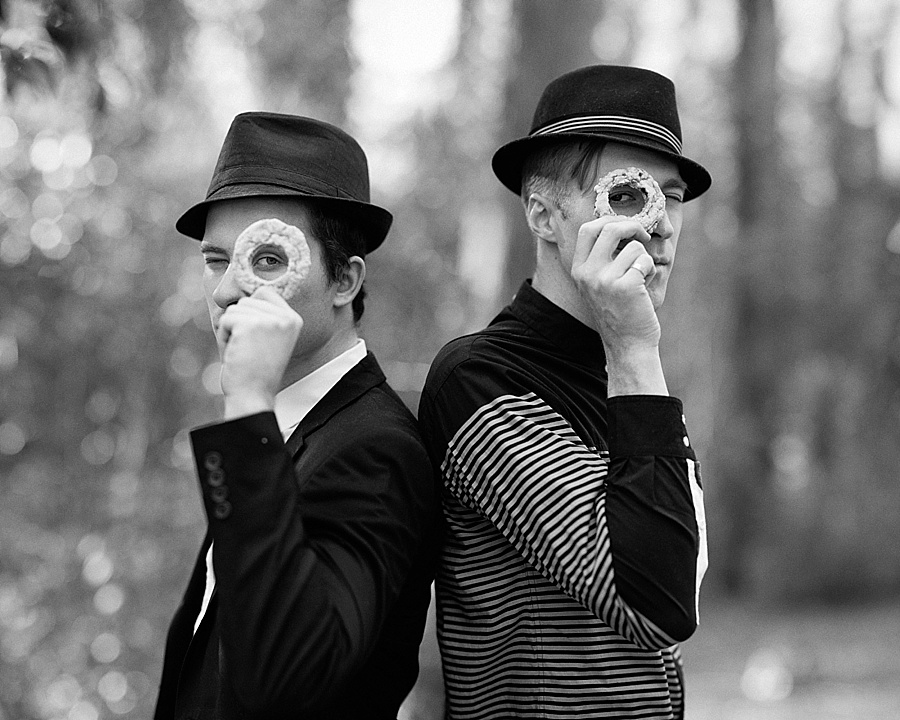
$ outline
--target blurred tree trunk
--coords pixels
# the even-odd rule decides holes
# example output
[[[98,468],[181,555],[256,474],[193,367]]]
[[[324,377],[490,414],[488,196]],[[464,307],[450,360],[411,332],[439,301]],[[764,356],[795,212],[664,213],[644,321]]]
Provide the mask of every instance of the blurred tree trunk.
[[[772,411],[768,404],[780,370],[771,345],[788,312],[777,300],[782,284],[771,261],[776,255],[779,231],[783,219],[780,199],[784,186],[779,170],[780,153],[777,132],[777,76],[778,38],[772,0],[740,0],[742,40],[734,63],[732,81],[738,187],[736,210],[740,228],[739,239],[733,255],[733,326],[730,353],[733,363],[726,441],[717,443],[722,450],[716,480],[728,489],[721,494],[722,512],[727,519],[713,548],[713,556],[725,559],[719,571],[727,589],[738,592],[759,523],[755,511],[768,476],[768,449],[771,443]]]
[[[813,428],[808,441],[819,481],[813,485],[813,522],[797,562],[798,572],[788,576],[800,587],[813,587],[822,598],[841,600],[900,590],[900,548],[896,541],[896,520],[900,513],[900,487],[895,483],[900,462],[900,386],[898,342],[900,322],[900,258],[887,250],[885,241],[897,219],[900,189],[887,183],[879,169],[878,108],[887,104],[883,84],[891,15],[871,29],[871,36],[861,36],[854,26],[851,3],[844,1],[840,31],[842,41],[839,68],[815,109],[827,138],[826,155],[836,181],[830,203],[822,206],[820,232],[811,253],[822,280],[817,305],[810,313],[815,345],[801,370],[805,377],[817,369],[821,377],[806,403]],[[830,552],[822,554],[823,542]]]
[[[265,33],[256,48],[262,64],[262,78],[265,84],[265,95],[270,107],[276,111],[305,115],[343,126],[346,116],[346,101],[350,94],[350,81],[353,65],[349,50],[349,0],[270,0],[259,10]]]
[[[566,72],[599,61],[593,48],[592,37],[602,14],[602,4],[589,2],[571,2],[567,0],[549,0],[541,2],[519,0],[513,4],[515,29],[514,48],[509,59],[509,71],[505,93],[505,103],[498,146],[528,134],[535,108],[543,90],[550,81]],[[530,277],[534,267],[534,249],[524,224],[521,202],[516,195],[503,191],[503,206],[507,214],[509,233],[505,255],[503,289],[500,295],[501,304],[506,304],[526,277]]]
[[[852,43],[850,28],[842,28],[845,41],[837,72],[819,85],[804,83],[778,72],[779,36],[772,0],[741,0],[742,39],[732,78],[738,182],[736,206],[740,230],[732,255],[731,373],[724,422],[714,446],[719,520],[713,549],[716,571],[727,590],[771,598],[840,599],[898,587],[900,558],[889,528],[900,504],[895,478],[898,393],[896,351],[890,352],[897,325],[897,289],[885,292],[898,261],[885,250],[885,240],[896,217],[897,195],[880,176],[874,110],[881,98],[862,81],[879,75],[878,38]],[[785,134],[796,132],[787,119],[804,121],[809,133],[786,142]]]

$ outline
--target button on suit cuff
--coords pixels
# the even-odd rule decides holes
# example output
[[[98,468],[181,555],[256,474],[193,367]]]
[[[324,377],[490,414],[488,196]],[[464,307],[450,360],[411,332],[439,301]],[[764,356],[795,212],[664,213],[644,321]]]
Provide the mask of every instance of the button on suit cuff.
[[[259,494],[260,478],[275,472],[266,473],[266,469],[274,464],[278,465],[285,461],[282,439],[274,414],[270,411],[196,428],[190,435],[205,507],[210,521],[224,521],[232,516],[237,496],[248,496],[241,501],[244,505],[252,505],[254,496]]]

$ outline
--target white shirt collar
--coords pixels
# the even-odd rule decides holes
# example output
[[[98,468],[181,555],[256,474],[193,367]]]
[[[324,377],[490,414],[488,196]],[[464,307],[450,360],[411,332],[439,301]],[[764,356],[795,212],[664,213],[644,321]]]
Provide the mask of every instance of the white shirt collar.
[[[328,392],[339,380],[366,356],[367,350],[364,340],[359,339],[352,347],[294,383],[283,389],[276,395],[274,411],[279,428],[286,439],[305,416]]]

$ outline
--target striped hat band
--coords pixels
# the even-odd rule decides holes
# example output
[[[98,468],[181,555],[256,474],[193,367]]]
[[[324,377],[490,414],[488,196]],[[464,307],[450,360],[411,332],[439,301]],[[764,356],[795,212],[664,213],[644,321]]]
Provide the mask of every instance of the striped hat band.
[[[642,136],[662,143],[679,156],[682,152],[682,144],[679,138],[667,128],[654,122],[624,116],[610,115],[586,115],[554,122],[531,133],[531,137],[546,135],[576,133],[621,132]]]

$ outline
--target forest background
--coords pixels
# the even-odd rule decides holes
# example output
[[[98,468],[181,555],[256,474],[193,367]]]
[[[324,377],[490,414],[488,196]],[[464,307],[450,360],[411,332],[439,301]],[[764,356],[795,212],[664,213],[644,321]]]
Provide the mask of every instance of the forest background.
[[[672,393],[683,398],[704,472],[711,555],[698,633],[686,646],[689,718],[896,718],[900,709],[900,434],[900,4],[887,0],[602,0],[0,0],[0,698],[0,720],[147,718],[152,714],[166,626],[182,592],[205,527],[186,431],[220,413],[217,357],[202,296],[198,246],[174,232],[174,218],[203,195],[225,131],[236,112],[258,109],[311,115],[347,127],[369,153],[374,199],[396,214],[391,237],[369,261],[369,302],[361,331],[413,409],[428,365],[443,342],[484,325],[527,275],[531,259],[518,200],[493,178],[488,159],[499,144],[524,134],[541,88],[560,73],[594,62],[633,64],[663,72],[677,84],[687,154],[708,166],[715,180],[711,192],[688,206],[673,282],[662,314],[664,363]],[[442,717],[440,673],[431,627],[424,647],[422,680],[403,709],[404,719]]]

